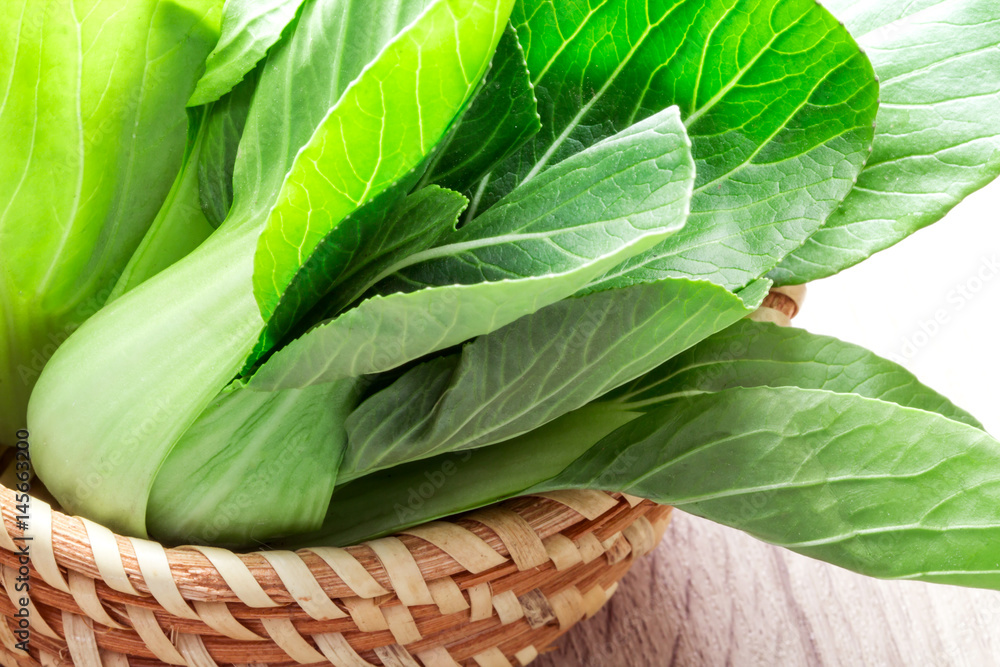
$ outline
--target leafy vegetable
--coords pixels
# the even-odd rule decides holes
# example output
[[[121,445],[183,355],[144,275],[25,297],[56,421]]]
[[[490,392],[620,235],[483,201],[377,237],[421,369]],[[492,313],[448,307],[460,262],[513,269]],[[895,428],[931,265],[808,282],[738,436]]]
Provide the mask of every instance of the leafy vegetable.
[[[332,263],[341,271],[337,277],[338,289],[319,304],[329,317],[339,314],[364,295],[383,273],[403,257],[413,255],[432,247],[455,230],[460,216],[469,201],[458,192],[432,185],[417,190],[395,205],[385,205],[381,200],[394,200],[400,197],[394,189],[366,206],[355,215],[356,225],[340,225],[334,233],[338,235],[335,244],[332,235],[324,241],[328,248],[334,246],[343,254]]]
[[[0,7],[4,47],[0,52],[0,250],[0,421],[0,441],[13,443],[14,431],[24,427],[28,395],[50,355],[84,320],[100,308],[167,195],[183,157],[187,122],[184,106],[207,53],[218,37],[218,0],[113,0],[95,5],[90,11],[30,0],[11,0]]]
[[[204,214],[213,227],[218,227],[224,222],[231,208],[233,199],[233,180],[238,148],[247,119],[260,71],[255,70],[229,93],[207,107],[203,143],[197,166],[198,170],[199,196]]]
[[[813,335],[803,330],[779,327],[745,320],[721,332],[602,399],[620,403],[635,411],[647,411],[659,404],[682,396],[742,386],[790,386],[855,394],[941,414],[952,420],[983,428],[975,418],[920,382],[905,369],[862,348],[830,337]]]
[[[200,191],[197,167],[204,148],[209,112],[206,108],[190,112],[188,146],[179,172],[156,217],[118,279],[108,298],[109,302],[144,282],[191,252],[211,234],[212,227],[200,204]]]
[[[237,148],[256,83],[256,76],[250,76],[220,100],[207,106],[189,110],[189,128],[188,143],[181,169],[158,214],[112,290],[109,301],[129,290],[178,261],[198,247],[226,217],[232,202],[232,180]]]
[[[182,437],[165,460],[150,491],[147,517],[148,529],[160,539],[174,543],[208,543],[240,546],[299,532],[314,530],[322,523],[333,488],[347,435],[342,423],[356,402],[358,383],[349,381],[271,393],[251,392],[236,384],[219,395]],[[253,522],[244,521],[245,516],[254,516]],[[191,493],[192,486],[205,492]]]
[[[690,441],[690,446],[719,437],[718,455],[726,464],[706,464],[703,473],[707,478],[724,468],[752,475],[760,460],[725,452],[731,432],[753,442],[763,432],[750,429],[743,432],[744,417],[721,408],[689,431],[672,431],[682,419],[695,419],[720,391],[728,395],[738,389],[789,388],[809,391],[802,396],[824,395],[863,398],[938,415],[956,429],[964,424],[982,430],[975,419],[923,385],[904,369],[856,346],[823,336],[744,320],[712,336],[642,376],[536,430],[491,447],[439,455],[364,476],[337,488],[322,527],[301,538],[303,544],[350,544],[528,492],[564,488],[593,488],[621,490],[672,504],[684,502],[677,497],[664,497],[677,485],[643,481],[638,489],[632,483],[654,469],[650,459],[670,450],[671,437]],[[910,442],[863,431],[858,437],[867,439],[869,455],[854,462],[862,471],[869,459],[890,455]],[[783,410],[794,409],[796,393],[786,393],[787,403],[761,404],[760,409],[781,420]],[[356,411],[347,424],[368,416],[381,397],[378,393]],[[431,414],[442,389],[430,385],[427,414]],[[817,441],[835,432],[826,425],[807,435]],[[377,434],[384,436],[399,418],[393,414]],[[603,466],[599,484],[583,476]],[[414,492],[434,479],[434,494]],[[789,434],[801,424],[796,418],[789,418]],[[836,418],[850,419],[850,413],[831,412]],[[656,434],[645,440],[647,429]],[[775,431],[777,441],[786,432]]]
[[[304,103],[299,125],[288,125],[283,136],[262,141],[260,123],[276,100],[284,110],[287,100],[255,95],[234,177],[234,204],[228,220],[194,252],[110,305],[58,351],[30,404],[34,463],[48,486],[68,510],[81,512],[118,530],[144,535],[147,497],[156,472],[175,443],[246,362],[276,303],[258,303],[253,285],[262,273],[290,276],[287,267],[259,259],[275,234],[305,233],[340,223],[345,215],[418,164],[448,130],[452,115],[463,107],[486,68],[505,21],[509,5],[500,0],[490,6],[469,0],[437,0],[378,54],[375,60],[339,98],[291,162],[287,179],[272,176],[281,162],[269,162],[267,179],[251,177],[270,144],[300,134],[310,104]],[[313,194],[330,191],[336,169],[350,171],[349,197],[326,201],[314,211],[309,208],[302,179],[319,184]],[[257,88],[269,91],[268,76],[273,72],[311,76],[315,73],[299,69],[287,46],[276,51]],[[345,126],[359,131],[375,122],[371,130],[384,143],[327,141]],[[302,13],[293,41],[302,38],[305,48],[321,49],[322,44],[310,41],[311,14]],[[436,76],[420,76],[414,64],[433,56],[442,58]],[[378,87],[391,80],[393,104],[382,104]],[[359,180],[352,169],[372,168],[367,180]],[[304,257],[297,253],[284,258],[298,266]],[[434,102],[435,113],[421,114],[422,105]],[[369,114],[376,110],[386,115],[379,121]],[[311,102],[317,91],[305,91]]]
[[[455,114],[462,108],[483,74],[501,33],[494,10],[468,3],[459,17],[448,3],[438,2],[393,42],[393,48],[382,53],[346,91],[306,145],[300,149],[260,237],[254,263],[254,293],[266,321],[273,314],[304,258],[312,254],[328,231],[369,198],[391,186],[420,164],[449,129]],[[420,65],[426,43],[434,45],[435,67],[424,69]],[[311,198],[322,200],[322,206],[312,207]],[[462,32],[481,39],[462,39]]]
[[[688,511],[741,529],[765,540],[872,576],[928,580],[963,585],[994,587],[998,585],[994,544],[997,527],[995,512],[1000,443],[979,429],[928,412],[855,395],[786,387],[782,388],[737,388],[678,400],[624,426],[591,449],[560,476],[538,488],[614,488],[675,505]]]
[[[856,0],[829,0],[825,4],[844,21],[869,55],[881,81],[881,98],[873,153],[851,193],[821,229],[781,264],[773,276],[782,283],[801,283],[832,275],[898,242],[910,234],[940,219],[965,197],[992,181],[1000,172],[1000,83],[1000,6],[990,0],[895,0],[873,3]]]
[[[995,555],[988,547],[997,529],[992,507],[1000,444],[982,431],[932,413],[860,396],[809,389],[756,387],[738,388],[675,399],[613,431],[575,461],[566,463],[583,450],[579,438],[595,425],[613,423],[599,413],[573,413],[550,425],[553,429],[497,447],[430,460],[359,480],[336,491],[324,531],[305,539],[306,543],[350,543],[472,507],[468,490],[483,485],[485,503],[517,494],[567,488],[623,489],[747,531],[764,540],[874,576],[917,579],[970,586],[997,587]],[[434,493],[424,498],[418,489],[430,479],[442,480]],[[634,418],[634,413],[618,413],[622,419]]]
[[[443,186],[472,195],[468,190],[487,175],[495,165],[513,153],[541,129],[533,87],[516,30],[510,25],[500,41],[482,90],[459,122],[445,149],[441,151],[436,163],[424,177],[425,181],[437,183]]]
[[[245,125],[241,144],[244,148],[234,168],[234,218],[257,218],[267,215],[274,206],[284,182],[300,151],[311,139],[349,86],[400,32],[419,18],[432,6],[440,8],[440,0],[403,0],[393,4],[337,0],[319,0],[306,3],[292,25],[289,39],[281,41],[271,50],[263,67]],[[294,99],[288,95],[294,90]]]
[[[308,546],[348,545],[399,531],[429,521],[477,508],[522,494],[533,486],[556,476],[600,439],[642,414],[618,410],[615,406],[594,403],[569,413],[519,437],[493,446],[445,454],[392,467],[338,486],[332,496],[323,525],[317,529],[274,544],[278,548],[298,548]]]

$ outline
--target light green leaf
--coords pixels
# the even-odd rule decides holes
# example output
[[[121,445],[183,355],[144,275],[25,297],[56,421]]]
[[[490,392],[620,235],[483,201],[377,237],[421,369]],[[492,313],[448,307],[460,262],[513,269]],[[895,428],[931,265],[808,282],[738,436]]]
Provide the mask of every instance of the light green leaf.
[[[719,391],[732,387],[787,386],[855,394],[941,414],[947,418],[981,428],[980,422],[940,394],[919,382],[913,374],[897,364],[879,357],[866,349],[825,336],[814,335],[804,330],[744,320],[711,337],[633,382],[607,395],[603,400],[614,401],[634,411],[648,411],[663,403],[685,395]]]
[[[169,544],[209,544],[239,548],[257,545],[268,539],[314,530],[321,525],[333,488],[346,439],[343,421],[356,404],[358,382],[350,380],[318,386],[270,393],[252,392],[235,384],[217,397],[174,447],[157,474],[149,497],[147,520],[150,535]]]
[[[409,290],[372,297],[327,324],[321,325],[276,353],[254,377],[250,388],[287,388],[388,370],[416,358],[491,331],[575,293],[597,275],[681,228],[686,216],[694,172],[687,140],[676,109],[667,110],[598,144],[521,187],[481,217],[444,239],[440,246],[411,256],[383,272],[393,278],[383,285],[385,291]]]
[[[523,0],[513,15],[533,77],[544,129],[521,150],[495,169],[469,209],[475,215],[516,185],[617,130],[670,105],[680,105],[692,141],[698,176],[688,226],[660,247],[631,260],[608,275],[601,286],[619,286],[668,277],[697,277],[736,289],[760,277],[816,230],[847,194],[870,149],[878,89],[869,63],[845,29],[813,0],[615,0],[575,3]]]
[[[107,300],[112,301],[163,270],[194,250],[212,233],[213,228],[205,216],[200,204],[200,192],[197,166],[203,149],[206,132],[206,116],[210,114],[207,108],[189,110],[189,131],[188,145],[180,171],[160,210],[146,234],[124,269]]]
[[[783,284],[795,284],[830,276],[861,261],[939,219],[970,194],[1000,175],[1000,52],[1000,5],[992,0],[889,0],[877,3],[854,0],[830,0],[825,3],[847,25],[871,59],[882,84],[873,154],[850,194],[822,228],[780,265],[772,275]]]
[[[425,176],[424,181],[441,185],[464,193],[474,186],[498,163],[513,153],[538,132],[541,126],[532,85],[522,49],[514,27],[509,25],[499,43],[484,85],[450,137],[444,150]]]
[[[289,29],[293,31],[289,38],[278,42],[269,52],[259,80],[243,132],[242,147],[234,168],[234,202],[230,217],[236,220],[253,220],[261,225],[277,201],[287,175],[291,170],[301,149],[308,144],[347,88],[402,30],[419,18],[436,0],[401,0],[392,4],[362,0],[314,0],[305,4]]]
[[[328,252],[322,241],[354,210],[414,172],[443,139],[481,81],[503,31],[513,0],[497,0],[482,4],[457,0],[439,0],[382,52],[348,88],[308,143],[301,150],[284,183],[259,242],[255,259],[254,292],[265,320],[270,320],[311,254]],[[298,288],[284,304],[299,308],[302,295],[312,290]],[[264,344],[265,349],[280,337],[269,327]],[[423,67],[424,60],[435,63],[433,67]]]
[[[56,347],[102,304],[166,198],[184,156],[187,120],[184,104],[195,83],[205,57],[217,39],[221,0],[110,0],[81,7],[67,0],[8,0],[0,5],[0,168],[0,442],[12,442],[14,430],[25,427],[25,408],[30,390]]]
[[[981,430],[925,411],[850,394],[792,388],[738,388],[679,399],[624,426],[597,444],[561,475],[534,490],[577,487],[620,490],[668,504],[745,531],[765,541],[872,576],[924,580],[1000,589],[1000,568],[996,546],[1000,540],[1000,520],[995,509],[1000,503],[1000,443]]]
[[[235,88],[255,67],[264,57],[267,52],[280,38],[283,31],[293,20],[303,0],[226,0],[223,13],[221,37],[206,61],[206,69],[188,103],[192,107],[214,102]]]
[[[699,341],[752,312],[760,304],[770,283],[765,280],[740,298],[711,283],[672,279],[564,300],[474,341],[460,352],[413,369],[389,387],[365,401],[347,420],[349,442],[338,484],[383,468],[443,453],[487,446],[518,436],[582,406],[614,388],[644,374]]]
[[[255,235],[223,225],[191,253],[102,308],[56,350],[31,395],[28,416],[34,469],[65,510],[87,517],[120,533],[145,537],[146,502],[155,473],[177,440],[236,375],[263,326],[250,286]]]

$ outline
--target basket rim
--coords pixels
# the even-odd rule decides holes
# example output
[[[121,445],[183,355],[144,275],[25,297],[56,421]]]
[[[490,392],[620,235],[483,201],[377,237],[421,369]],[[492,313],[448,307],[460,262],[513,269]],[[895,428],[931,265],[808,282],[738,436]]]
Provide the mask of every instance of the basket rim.
[[[31,496],[28,536],[32,537],[31,562],[40,577],[49,585],[68,593],[68,585],[60,568],[109,584],[109,599],[127,600],[135,595],[156,597],[157,584],[147,582],[158,565],[168,565],[171,580],[185,601],[244,603],[257,608],[281,606],[297,602],[284,579],[291,577],[291,568],[303,572],[300,565],[274,565],[291,554],[304,564],[324,592],[331,598],[372,597],[373,590],[358,583],[357,568],[347,564],[348,571],[337,573],[324,554],[359,564],[386,591],[393,591],[392,574],[386,568],[385,545],[403,544],[425,582],[465,573],[482,574],[485,565],[517,567],[516,559],[541,559],[537,546],[551,536],[569,531],[579,524],[590,524],[590,529],[631,518],[631,509],[641,506],[647,510],[656,504],[626,494],[591,491],[567,491],[517,497],[491,506],[406,530],[392,536],[345,547],[319,547],[294,550],[266,550],[238,553],[224,548],[190,546],[164,547],[155,541],[119,535],[84,518],[68,515]],[[16,542],[26,534],[18,526],[14,509],[17,493],[0,484],[0,511],[3,519],[0,534],[0,554],[17,553]],[[480,568],[470,569],[468,550],[454,544],[455,539],[474,546],[483,555],[486,547],[499,557],[496,561],[485,560]],[[270,604],[241,585],[248,573],[260,585]],[[447,535],[430,540],[420,529],[429,525],[439,526]],[[106,576],[117,561],[116,576]],[[523,531],[528,528],[537,541]],[[236,574],[231,568],[245,568]]]

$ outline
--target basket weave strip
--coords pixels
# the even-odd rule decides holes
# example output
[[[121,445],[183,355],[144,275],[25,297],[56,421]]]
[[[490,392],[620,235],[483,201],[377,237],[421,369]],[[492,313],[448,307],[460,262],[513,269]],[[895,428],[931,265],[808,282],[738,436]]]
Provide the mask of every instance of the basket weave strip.
[[[666,529],[670,510],[636,498],[591,491],[560,492],[512,500],[450,520],[434,522],[347,549],[323,548],[243,554],[203,546],[166,549],[154,542],[120,537],[91,522],[63,515],[38,499],[31,500],[31,656],[25,656],[15,648],[17,543],[23,535],[14,517],[14,493],[0,486],[0,569],[4,585],[0,596],[2,663],[14,665],[74,664],[85,667],[129,665],[315,665],[408,667],[524,665],[576,622],[595,613],[614,591],[633,560],[653,548]]]

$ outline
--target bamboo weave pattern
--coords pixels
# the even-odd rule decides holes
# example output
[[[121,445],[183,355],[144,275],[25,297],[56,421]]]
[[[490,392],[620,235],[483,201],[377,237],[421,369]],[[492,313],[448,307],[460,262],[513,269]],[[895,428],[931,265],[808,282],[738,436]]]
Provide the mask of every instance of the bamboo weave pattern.
[[[652,550],[667,527],[671,510],[637,498],[594,491],[561,492],[516,499],[450,520],[433,522],[353,547],[236,553],[212,547],[164,548],[155,542],[123,537],[85,519],[65,516],[37,498],[31,502],[31,550],[30,655],[15,648],[18,555],[14,538],[22,537],[14,519],[14,492],[0,486],[3,529],[0,533],[0,663],[12,666],[140,667],[166,664],[192,667],[326,665],[341,667],[453,667],[460,665],[499,667],[526,665],[573,624],[596,613],[612,594],[634,559]]]

